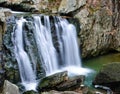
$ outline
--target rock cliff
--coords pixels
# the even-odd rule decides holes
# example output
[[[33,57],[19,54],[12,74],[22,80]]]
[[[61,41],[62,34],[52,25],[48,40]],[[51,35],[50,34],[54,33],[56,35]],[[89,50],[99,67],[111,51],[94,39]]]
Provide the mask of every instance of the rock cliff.
[[[120,15],[119,17],[120,7],[119,9],[120,4],[119,0],[74,0],[73,2],[69,2],[72,0],[63,0],[61,3],[61,4],[58,11],[59,11],[59,13],[66,15],[70,15],[75,18],[78,18],[81,25],[81,27],[80,25],[81,30],[78,36],[79,36],[80,41],[80,45],[82,52],[82,56],[83,58],[88,57],[97,56],[97,55],[106,53],[110,51],[120,51]]]
[[[39,13],[56,13],[61,15],[68,16],[75,18],[76,18],[79,20],[80,24],[79,28],[81,29],[78,35],[80,45],[81,53],[83,58],[96,56],[102,54],[107,53],[110,51],[120,51],[120,4],[119,0],[56,0],[35,0],[33,3],[33,0],[29,0],[26,2],[23,0],[2,0],[1,3],[4,1],[8,2],[7,4],[12,6],[13,5],[21,4],[21,6],[26,6],[24,5],[30,6],[29,10],[27,11],[35,12],[35,10],[38,10]],[[8,6],[6,6],[10,8],[12,7]],[[23,7],[23,9],[25,8],[27,7]]]

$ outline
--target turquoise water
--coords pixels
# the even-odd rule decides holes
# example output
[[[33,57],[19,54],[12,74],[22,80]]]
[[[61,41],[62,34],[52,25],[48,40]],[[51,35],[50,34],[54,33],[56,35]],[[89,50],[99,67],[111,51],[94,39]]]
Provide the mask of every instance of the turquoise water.
[[[88,75],[86,78],[85,84],[91,87],[92,87],[92,82],[95,76],[99,71],[104,64],[107,64],[113,62],[120,62],[120,53],[115,53],[111,54],[100,56],[94,58],[83,60],[83,66],[94,70],[94,72],[89,74]]]

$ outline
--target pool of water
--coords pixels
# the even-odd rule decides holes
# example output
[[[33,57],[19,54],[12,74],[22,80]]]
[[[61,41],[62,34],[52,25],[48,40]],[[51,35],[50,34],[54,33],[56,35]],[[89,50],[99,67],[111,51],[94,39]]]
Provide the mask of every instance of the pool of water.
[[[86,78],[85,84],[91,87],[92,87],[92,82],[96,74],[97,74],[104,64],[107,64],[113,62],[120,62],[120,53],[114,53],[106,55],[96,57],[94,58],[83,60],[83,66],[87,68],[93,69],[95,71],[89,74],[88,75]]]

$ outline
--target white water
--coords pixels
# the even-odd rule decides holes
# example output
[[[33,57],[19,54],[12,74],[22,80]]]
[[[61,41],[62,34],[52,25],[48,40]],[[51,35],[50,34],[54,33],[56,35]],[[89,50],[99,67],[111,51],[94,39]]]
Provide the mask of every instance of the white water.
[[[65,19],[58,17],[54,17],[54,23],[55,29],[54,33],[56,33],[57,40],[54,42],[58,42],[59,46],[58,48],[60,52],[59,53],[57,52],[55,46],[54,48],[53,39],[55,37],[52,37],[50,22],[49,18],[48,16],[44,16],[44,26],[43,23],[41,21],[41,17],[37,16],[35,16],[34,19],[35,26],[35,30],[34,34],[36,39],[37,45],[39,52],[39,54],[41,58],[43,64],[47,75],[49,75],[55,73],[59,71],[67,70],[69,73],[78,75],[82,74],[86,74],[90,72],[90,69],[82,68],[81,63],[80,57],[79,52],[80,54],[77,42],[77,36],[75,26],[71,24]]]
[[[41,21],[41,17],[37,16],[35,16],[34,19],[35,25],[35,29],[34,33],[37,45],[39,51],[39,55],[40,55],[43,66],[45,69],[47,75],[58,69],[58,65],[57,56],[56,50],[53,45],[51,33],[50,26],[49,18],[48,16],[44,17],[45,26],[42,25]]]
[[[14,36],[15,36],[13,41],[14,41],[15,52],[14,52],[18,63],[20,74],[21,79],[22,83],[25,87],[26,90],[31,90],[31,89],[35,90],[37,84],[36,81],[36,77],[34,71],[33,71],[31,63],[29,58],[27,54],[24,49],[23,38],[23,24],[26,20],[22,18],[21,19],[16,21],[16,27],[14,32]],[[31,86],[32,84],[32,88]]]
[[[82,68],[79,52],[79,48],[78,48],[76,31],[75,26],[71,24],[65,19],[59,17],[55,17],[53,18],[54,22],[54,31],[51,30],[50,21],[49,16],[43,16],[43,20],[44,22],[42,22],[42,16],[34,16],[34,23],[35,27],[33,34],[34,32],[34,35],[37,46],[35,49],[38,49],[38,53],[42,63],[42,65],[46,72],[46,75],[48,75],[52,74],[56,72],[63,71],[67,70],[70,75],[72,74],[75,75],[79,75],[83,74],[84,75],[88,74],[91,70],[84,68]],[[22,18],[16,21],[16,27],[14,32],[14,36],[15,36],[13,40],[15,48],[15,52],[14,52],[18,63],[20,74],[21,79],[22,83],[25,87],[26,90],[35,90],[35,89],[37,85],[35,70],[32,70],[37,66],[32,66],[33,61],[30,61],[30,59],[27,53],[24,49],[24,42],[23,31],[24,33],[23,27],[23,23],[27,21],[26,20]],[[58,43],[57,48],[57,49],[56,50],[55,44],[52,42],[54,41]],[[57,51],[58,48],[59,52],[57,52]],[[32,54],[30,50],[31,55],[32,57]],[[56,37],[54,40],[54,37],[55,36]],[[53,37],[53,32],[54,34],[54,35]],[[42,24],[44,23],[44,25]]]
[[[62,35],[58,34],[57,35],[59,39],[60,44],[61,46],[60,45],[61,49],[60,47],[61,51],[60,49],[61,52],[60,52],[62,56],[62,60],[66,67],[67,66],[74,66],[81,67],[81,62],[79,52],[77,41],[76,30],[74,26],[75,25],[73,25],[67,22],[69,21],[65,20],[67,19],[57,18],[59,20],[58,24],[55,25],[56,27],[57,34],[59,32],[61,32],[61,34]],[[63,31],[60,31],[60,27],[62,30]],[[60,36],[61,38],[61,39],[59,38]]]

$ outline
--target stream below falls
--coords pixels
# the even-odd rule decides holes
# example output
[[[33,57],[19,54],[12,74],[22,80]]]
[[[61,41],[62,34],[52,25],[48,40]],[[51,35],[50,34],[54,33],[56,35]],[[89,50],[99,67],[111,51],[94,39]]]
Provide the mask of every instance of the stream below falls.
[[[92,85],[92,81],[93,81],[96,74],[97,74],[104,64],[106,64],[114,62],[120,62],[120,53],[113,53],[109,54],[96,57],[89,59],[87,59],[83,60],[83,66],[87,68],[93,69],[95,72],[89,73],[86,78],[85,84],[90,87],[92,88],[93,86]]]

